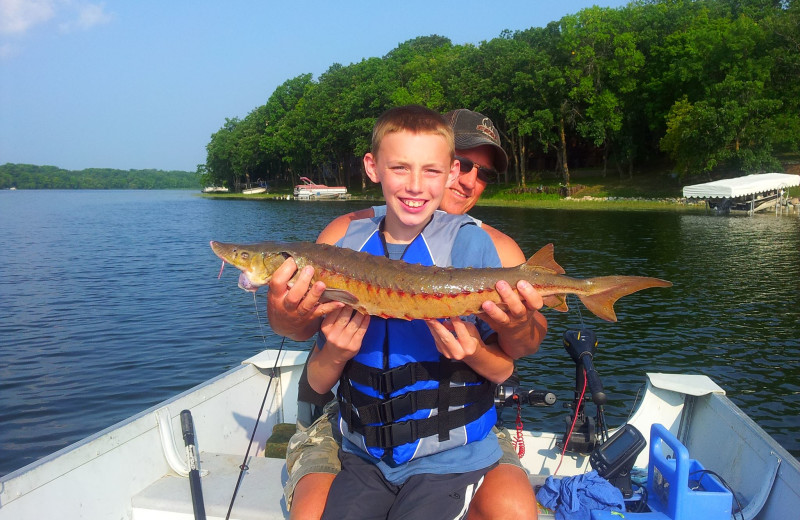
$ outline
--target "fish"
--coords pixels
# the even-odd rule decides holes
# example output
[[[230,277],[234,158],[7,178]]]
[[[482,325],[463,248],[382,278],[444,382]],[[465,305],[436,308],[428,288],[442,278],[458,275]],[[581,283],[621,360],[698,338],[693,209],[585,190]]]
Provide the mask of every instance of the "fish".
[[[222,268],[229,264],[241,270],[239,288],[252,292],[269,283],[273,273],[287,258],[293,258],[298,268],[295,279],[306,265],[315,268],[312,282],[321,281],[327,286],[322,298],[328,301],[339,301],[364,314],[407,320],[448,318],[482,313],[483,301],[492,301],[502,308],[506,308],[494,286],[501,280],[508,282],[516,293],[517,281],[526,280],[540,293],[546,306],[563,312],[568,310],[566,295],[573,294],[596,316],[610,322],[618,321],[613,306],[619,298],[644,289],[672,286],[671,282],[653,277],[615,275],[581,279],[566,276],[563,268],[555,261],[553,244],[547,244],[520,266],[508,268],[460,268],[419,265],[325,244],[306,242],[282,242],[270,241],[251,244],[226,243],[210,241],[212,251],[223,260]]]

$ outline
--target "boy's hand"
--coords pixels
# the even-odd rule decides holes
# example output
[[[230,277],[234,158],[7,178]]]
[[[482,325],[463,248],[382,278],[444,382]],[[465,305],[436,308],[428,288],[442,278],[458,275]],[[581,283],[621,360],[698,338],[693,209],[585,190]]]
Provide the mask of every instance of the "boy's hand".
[[[354,311],[349,307],[335,310],[325,316],[322,322],[321,330],[326,340],[322,348],[314,348],[307,367],[308,380],[311,387],[317,393],[324,394],[332,388],[340,378],[347,361],[353,358],[359,351],[370,320],[369,316]]]
[[[351,308],[345,307],[331,312],[324,317],[321,327],[321,331],[324,335],[326,340],[322,352],[326,360],[332,363],[342,365],[355,356],[360,349],[370,321],[370,316],[355,311]]]
[[[472,323],[466,322],[458,318],[452,318],[443,323],[437,320],[425,320],[433,336],[438,351],[444,356],[449,359],[458,360],[463,360],[475,354],[482,345],[482,341],[476,326]]]
[[[291,279],[297,270],[297,266],[292,258],[288,258],[274,273],[270,281],[267,297],[267,312],[270,325],[275,333],[299,341],[308,339],[318,331],[320,318],[327,313],[344,306],[339,302],[328,302],[324,304],[318,303],[325,290],[325,284],[321,281],[310,285],[315,270],[307,265],[299,274],[293,285],[289,285]]]
[[[425,320],[433,336],[438,351],[444,356],[450,359],[463,361],[479,374],[489,380],[498,384],[510,377],[513,370],[513,362],[510,357],[503,352],[497,344],[488,344],[484,343],[475,324],[471,322],[466,322],[456,317],[442,323],[437,320]]]
[[[543,305],[542,297],[529,282],[522,280],[517,283],[517,294],[507,282],[502,280],[497,282],[495,287],[506,307],[505,311],[492,301],[486,301],[481,305],[484,312],[481,316],[498,334],[500,347],[510,356],[516,359],[536,352],[546,332],[547,324],[546,319],[539,311]]]

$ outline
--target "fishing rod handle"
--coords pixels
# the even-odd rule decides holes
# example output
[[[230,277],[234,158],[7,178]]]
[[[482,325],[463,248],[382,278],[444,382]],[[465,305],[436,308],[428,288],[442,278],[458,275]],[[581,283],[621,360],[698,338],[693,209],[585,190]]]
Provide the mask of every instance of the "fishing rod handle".
[[[194,437],[194,428],[192,416],[190,410],[183,410],[180,414],[182,435],[186,446],[194,445],[195,442]]]

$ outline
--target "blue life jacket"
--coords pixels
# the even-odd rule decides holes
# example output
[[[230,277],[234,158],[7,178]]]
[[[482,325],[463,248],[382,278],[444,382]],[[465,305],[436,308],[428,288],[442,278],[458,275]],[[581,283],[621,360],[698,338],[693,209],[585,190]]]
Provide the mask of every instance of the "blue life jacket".
[[[462,362],[448,360],[438,352],[429,329],[423,320],[410,321],[372,316],[360,352],[345,366],[338,390],[340,405],[340,427],[344,436],[371,456],[394,467],[414,459],[483,439],[497,421],[493,398],[495,386]],[[475,224],[469,216],[451,215],[437,211],[429,224],[407,247],[402,258],[405,262],[448,267],[458,228]],[[339,245],[377,255],[385,255],[385,246],[380,231],[381,215],[372,219],[352,221]]]

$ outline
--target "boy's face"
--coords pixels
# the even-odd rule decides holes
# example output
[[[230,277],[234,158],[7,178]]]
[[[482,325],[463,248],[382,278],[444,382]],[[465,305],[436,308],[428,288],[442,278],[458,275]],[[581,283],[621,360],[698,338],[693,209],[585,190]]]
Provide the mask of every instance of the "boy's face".
[[[439,206],[446,188],[450,186],[459,175],[458,163],[451,160],[449,147],[444,137],[434,134],[401,131],[386,135],[382,140],[377,157],[370,153],[365,155],[364,162],[366,173],[372,181],[381,183],[382,190],[387,206],[387,214],[384,227],[387,240],[397,242],[409,242],[417,236],[429,221],[432,214]]]

